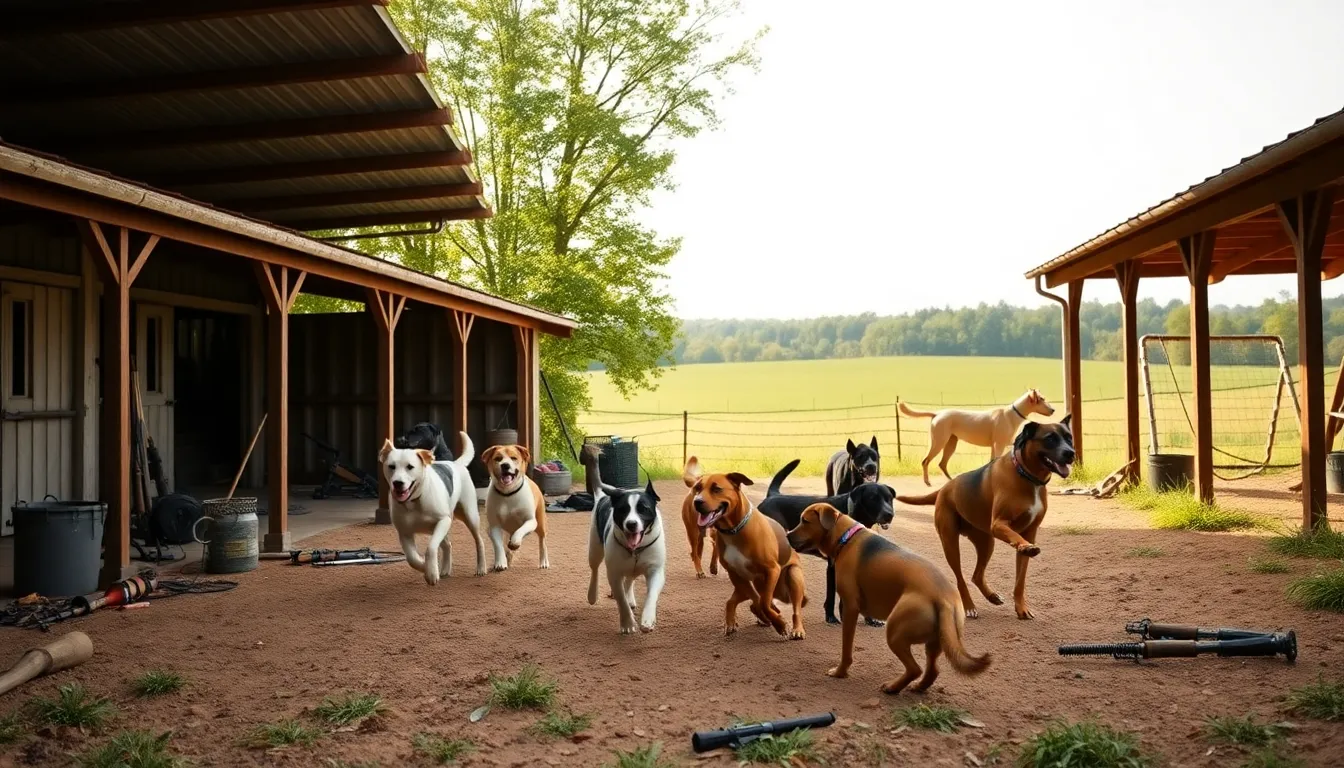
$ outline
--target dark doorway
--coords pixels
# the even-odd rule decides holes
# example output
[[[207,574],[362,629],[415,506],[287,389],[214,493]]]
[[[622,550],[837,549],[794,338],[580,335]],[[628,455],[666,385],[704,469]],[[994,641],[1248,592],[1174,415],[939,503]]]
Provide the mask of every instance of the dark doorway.
[[[175,314],[176,320],[174,367],[175,383],[175,403],[174,407],[176,480],[175,490],[186,492],[208,486],[229,486],[242,455],[241,435],[245,322],[243,316],[178,307]]]

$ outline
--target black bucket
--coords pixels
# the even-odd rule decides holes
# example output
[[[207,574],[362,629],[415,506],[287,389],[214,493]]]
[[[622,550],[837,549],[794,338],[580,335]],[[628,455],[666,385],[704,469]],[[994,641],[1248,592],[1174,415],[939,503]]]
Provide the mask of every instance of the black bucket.
[[[1148,485],[1159,492],[1188,490],[1194,483],[1194,456],[1182,454],[1149,454],[1148,459]]]
[[[97,590],[102,556],[101,552],[107,505],[101,502],[52,500],[32,503],[20,502],[12,507],[14,535],[14,592],[20,596],[36,593],[46,597],[67,597],[87,594]]]
[[[1328,493],[1344,493],[1344,451],[1334,451],[1327,454],[1326,467],[1326,489]]]

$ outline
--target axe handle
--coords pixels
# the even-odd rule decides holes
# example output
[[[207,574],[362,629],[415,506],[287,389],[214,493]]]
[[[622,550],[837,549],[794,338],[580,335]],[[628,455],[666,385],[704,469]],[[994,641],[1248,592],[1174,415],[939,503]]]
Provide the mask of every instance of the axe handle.
[[[11,691],[24,683],[43,675],[73,667],[83,663],[93,656],[93,646],[91,640],[85,633],[76,631],[61,637],[46,646],[27,651],[16,664],[0,676],[0,695]]]
[[[241,479],[243,473],[249,461],[263,427],[265,425],[267,414],[263,414],[235,477],[226,498],[231,499]]]

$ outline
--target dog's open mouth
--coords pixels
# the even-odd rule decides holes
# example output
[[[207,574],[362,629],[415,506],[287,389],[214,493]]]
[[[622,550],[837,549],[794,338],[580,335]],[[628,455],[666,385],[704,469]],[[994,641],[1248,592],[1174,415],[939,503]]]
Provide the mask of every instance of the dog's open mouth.
[[[510,486],[516,481],[519,476],[519,472],[515,469],[511,468],[507,469],[500,468],[499,477],[500,483],[505,486]]]
[[[405,486],[399,490],[394,487],[392,491],[393,496],[398,502],[403,503],[409,499],[414,489],[414,482],[411,485]]]
[[[876,469],[864,470],[862,477],[864,482],[871,483],[877,482],[878,476]]]
[[[644,536],[644,532],[641,530],[636,532],[623,531],[627,548],[633,551],[638,548]]]
[[[1071,464],[1065,464],[1057,463],[1048,456],[1042,455],[1041,460],[1043,464],[1047,469],[1063,478],[1068,478],[1071,471]]]
[[[707,528],[717,521],[725,514],[727,505],[725,504],[708,513],[698,512],[698,524],[701,529]]]

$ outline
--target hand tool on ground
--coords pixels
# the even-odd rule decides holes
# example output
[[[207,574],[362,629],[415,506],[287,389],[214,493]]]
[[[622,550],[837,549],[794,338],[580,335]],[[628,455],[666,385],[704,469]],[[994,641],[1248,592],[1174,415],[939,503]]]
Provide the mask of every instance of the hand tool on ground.
[[[735,749],[760,738],[767,738],[800,729],[827,727],[835,723],[835,714],[828,712],[822,714],[806,716],[762,723],[733,726],[726,729],[694,732],[692,736],[692,747],[695,752],[700,753],[723,747],[730,747]]]
[[[93,645],[91,639],[83,632],[75,631],[66,634],[45,646],[27,651],[20,660],[0,676],[0,696],[35,678],[80,665],[91,658],[93,654]]]
[[[1295,662],[1297,655],[1297,645],[1295,632],[1286,632],[1224,640],[1146,640],[1135,642],[1104,644],[1074,644],[1058,646],[1059,655],[1070,656],[1109,655],[1117,659],[1186,658],[1209,654],[1215,654],[1221,657],[1254,656],[1267,657],[1283,654],[1290,663]]]

